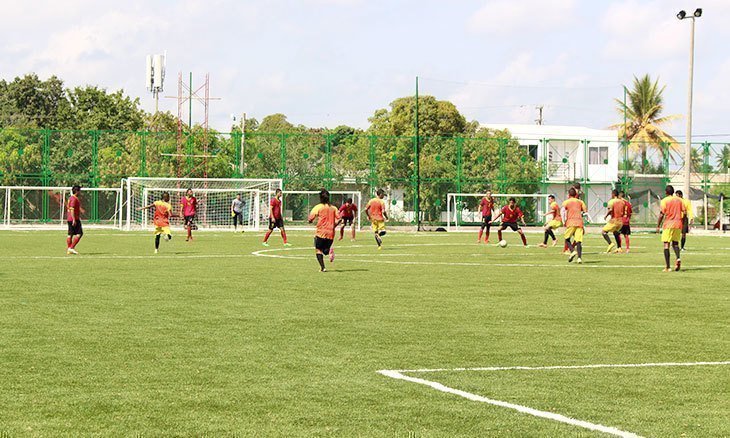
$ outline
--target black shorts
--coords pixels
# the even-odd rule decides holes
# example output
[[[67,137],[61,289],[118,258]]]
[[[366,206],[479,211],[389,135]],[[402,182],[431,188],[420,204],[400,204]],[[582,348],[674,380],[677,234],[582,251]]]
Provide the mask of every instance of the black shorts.
[[[631,235],[631,229],[630,225],[626,224],[624,225],[623,225],[620,231],[620,234],[625,235]]]
[[[482,219],[482,226],[490,226],[491,224],[492,218],[491,214],[490,216],[483,216]]]
[[[193,215],[189,216],[184,216],[184,225],[187,226],[194,226],[195,216]]]
[[[685,216],[682,221],[682,233],[686,233],[685,234],[689,232],[689,221],[688,217]]]
[[[83,231],[81,222],[80,220],[76,220],[76,224],[74,226],[73,221],[67,221],[68,229],[68,234],[69,236],[78,235],[83,235]]]
[[[520,228],[516,222],[503,222],[501,225],[501,230],[506,230],[504,229],[509,228],[513,231],[517,231],[521,229]]]
[[[333,239],[327,239],[316,236],[314,239],[314,245],[316,249],[321,251],[324,252],[329,252],[330,249],[333,243]]]
[[[342,224],[346,226],[348,225],[352,225],[354,222],[354,217],[342,217]]]
[[[274,219],[270,218],[269,219],[269,230],[272,230],[276,228],[281,229],[284,227],[283,218]]]

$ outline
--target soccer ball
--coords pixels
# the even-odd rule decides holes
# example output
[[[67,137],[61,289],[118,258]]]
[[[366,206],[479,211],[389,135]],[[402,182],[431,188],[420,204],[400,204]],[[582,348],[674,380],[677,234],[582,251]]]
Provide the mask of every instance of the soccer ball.
[[[507,246],[507,242],[506,240],[503,240],[499,241],[498,245],[503,248],[505,248]]]

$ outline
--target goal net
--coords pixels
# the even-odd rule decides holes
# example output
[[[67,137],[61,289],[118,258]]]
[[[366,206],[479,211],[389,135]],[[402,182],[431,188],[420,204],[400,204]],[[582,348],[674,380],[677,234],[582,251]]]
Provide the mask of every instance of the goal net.
[[[71,193],[71,187],[41,186],[0,186],[0,225],[6,228],[24,228],[65,229],[67,225],[67,217],[66,206]],[[85,227],[114,228],[120,227],[122,222],[122,190],[120,186],[111,188],[83,188],[79,196],[81,203],[81,219]]]
[[[192,189],[197,201],[197,208],[195,224],[199,230],[210,230],[233,229],[232,202],[240,193],[243,204],[242,220],[244,229],[254,231],[259,230],[263,214],[268,214],[270,194],[283,185],[280,179],[187,179],[165,178],[127,178],[123,183],[125,190],[125,230],[153,229],[153,211],[149,210],[136,210],[161,199],[164,192],[169,193],[173,212],[177,217],[171,218],[170,225],[174,228],[182,228],[183,222],[181,215],[181,201],[188,189]]]
[[[482,216],[480,207],[481,199],[486,195],[471,193],[448,193],[447,198],[447,231],[454,231],[471,230],[481,224]],[[543,216],[548,209],[548,194],[492,194],[495,204],[492,216],[496,217],[502,207],[508,204],[508,199],[514,197],[517,205],[525,215],[525,222],[530,225],[542,225],[545,219]]]
[[[291,230],[306,229],[311,229],[315,226],[308,223],[308,216],[311,209],[319,203],[319,191],[288,191],[284,190],[282,196],[282,214],[284,218],[286,228]],[[362,196],[359,191],[330,191],[330,203],[338,208],[350,197],[354,205],[358,207],[354,219],[354,223],[357,229],[361,229],[361,217],[363,213]],[[264,228],[268,224],[267,219],[269,216],[269,204],[267,203],[264,213]],[[270,196],[273,197],[275,193],[269,192]]]

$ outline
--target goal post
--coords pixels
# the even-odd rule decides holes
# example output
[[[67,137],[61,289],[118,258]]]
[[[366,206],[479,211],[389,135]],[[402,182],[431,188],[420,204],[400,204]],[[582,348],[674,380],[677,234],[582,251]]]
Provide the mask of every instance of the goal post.
[[[198,203],[195,225],[200,230],[212,230],[233,229],[232,202],[239,193],[244,206],[242,216],[244,230],[259,231],[263,213],[268,211],[269,194],[282,187],[282,181],[278,179],[243,179],[187,178],[183,179],[171,178],[129,178],[122,181],[125,188],[125,230],[152,229],[153,212],[138,209],[159,200],[166,191],[170,196],[170,202],[177,217],[171,218],[170,223],[172,228],[183,228],[183,220],[180,216],[181,201],[188,189],[192,189]]]
[[[42,229],[65,229],[67,225],[67,216],[66,207],[68,199],[72,193],[72,187],[54,186],[0,186],[0,226],[5,228]],[[79,196],[81,203],[81,210],[80,215],[85,228],[119,228],[122,224],[122,187],[112,187],[90,188],[83,187]]]
[[[283,190],[282,195],[282,211],[287,229],[296,230],[312,229],[314,226],[308,223],[308,215],[312,208],[319,203],[319,191],[301,190]],[[362,194],[358,191],[329,191],[331,204],[339,208],[348,198],[352,198],[353,204],[357,206],[357,214],[355,215],[354,222],[357,230],[361,229],[361,217],[363,213]],[[269,205],[267,202],[265,212],[265,218],[269,218]],[[274,194],[273,191],[268,194],[273,198]]]
[[[447,231],[470,231],[481,224],[482,218],[480,207],[481,199],[486,195],[483,193],[447,193]],[[543,216],[548,209],[548,194],[518,194],[499,193],[491,195],[495,201],[493,217],[499,214],[499,210],[508,203],[509,198],[515,197],[518,205],[525,215],[525,221],[530,225],[542,224],[544,220]]]

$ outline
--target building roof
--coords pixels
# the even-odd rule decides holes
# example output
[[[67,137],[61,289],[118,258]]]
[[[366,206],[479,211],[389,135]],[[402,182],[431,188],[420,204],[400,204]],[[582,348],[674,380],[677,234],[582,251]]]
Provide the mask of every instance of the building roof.
[[[597,129],[579,126],[542,125],[530,124],[493,124],[489,123],[480,125],[488,129],[509,130],[514,137],[526,139],[540,139],[547,138],[551,139],[580,140],[584,139],[595,140],[618,141],[618,131],[607,129]]]

